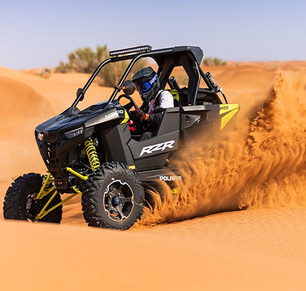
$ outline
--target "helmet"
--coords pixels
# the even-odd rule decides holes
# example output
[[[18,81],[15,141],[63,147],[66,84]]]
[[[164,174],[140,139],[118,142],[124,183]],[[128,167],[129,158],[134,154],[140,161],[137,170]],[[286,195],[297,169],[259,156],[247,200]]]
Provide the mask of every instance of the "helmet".
[[[150,101],[155,97],[159,90],[160,86],[160,82],[156,72],[150,67],[146,67],[137,71],[132,80],[134,83],[137,89],[140,94],[143,101],[148,103]]]

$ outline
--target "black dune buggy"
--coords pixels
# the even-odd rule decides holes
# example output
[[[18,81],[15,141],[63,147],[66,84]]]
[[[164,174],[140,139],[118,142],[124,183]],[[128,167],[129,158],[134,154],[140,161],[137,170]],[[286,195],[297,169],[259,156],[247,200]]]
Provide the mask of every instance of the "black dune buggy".
[[[46,175],[31,173],[18,177],[7,190],[4,202],[4,218],[11,219],[60,223],[62,216],[62,204],[77,195],[82,195],[82,207],[84,217],[89,226],[103,227],[117,229],[128,229],[142,216],[145,200],[146,186],[153,186],[159,181],[165,181],[173,188],[174,182],[182,179],[178,170],[171,165],[171,161],[177,157],[180,150],[184,149],[199,135],[205,139],[216,135],[227,126],[240,109],[238,104],[228,104],[224,94],[209,72],[205,74],[200,67],[204,52],[199,47],[182,46],[153,50],[150,45],[109,52],[111,56],[99,65],[83,88],[78,89],[76,99],[67,110],[37,126],[35,136],[40,152],[48,170]],[[130,108],[139,108],[131,96],[134,91],[134,85],[127,78],[136,61],[142,58],[152,58],[158,66],[157,73],[160,79],[161,89],[168,89],[174,96],[175,106],[165,110],[163,118],[155,135],[147,140],[140,140],[138,136],[131,135],[128,124]],[[81,111],[76,107],[83,99],[87,90],[103,67],[110,63],[130,60],[128,66],[108,100],[91,106]],[[188,85],[182,89],[172,74],[173,70],[180,66],[186,74]],[[62,193],[71,194],[62,201]],[[225,104],[219,99],[219,94],[223,96]],[[204,84],[202,89],[199,84]]]

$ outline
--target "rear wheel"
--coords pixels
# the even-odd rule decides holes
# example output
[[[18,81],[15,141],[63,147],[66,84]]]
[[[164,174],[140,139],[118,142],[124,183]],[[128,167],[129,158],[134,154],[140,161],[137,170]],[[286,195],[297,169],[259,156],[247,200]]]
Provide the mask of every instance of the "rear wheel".
[[[54,193],[53,191],[42,199],[35,199],[41,188],[43,183],[43,178],[40,174],[30,173],[19,177],[14,181],[7,191],[5,196],[4,203],[3,213],[5,219],[12,219],[34,221],[36,217],[50,198]],[[62,205],[60,205],[40,220],[39,221],[47,222],[60,223],[62,216]],[[52,200],[47,208],[47,210],[61,202],[61,197],[59,193],[57,193],[53,200]]]
[[[125,230],[131,227],[141,216],[143,212],[144,191],[137,173],[136,171],[130,169],[124,164],[118,162],[104,163],[96,172],[92,173],[86,183],[86,186],[82,196],[82,205],[84,217],[89,226],[101,227]]]

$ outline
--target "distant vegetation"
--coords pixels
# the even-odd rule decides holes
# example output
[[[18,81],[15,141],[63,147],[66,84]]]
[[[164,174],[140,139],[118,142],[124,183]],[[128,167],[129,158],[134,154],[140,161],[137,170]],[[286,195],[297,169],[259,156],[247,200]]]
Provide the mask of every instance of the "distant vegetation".
[[[104,60],[109,57],[109,51],[106,44],[103,46],[97,46],[96,51],[94,51],[88,47],[78,49],[68,54],[68,63],[60,62],[60,64],[56,67],[55,71],[60,73],[75,72],[88,73],[92,73],[100,63]],[[118,83],[120,78],[127,67],[129,61],[123,61],[125,62],[110,63],[105,66],[100,72],[98,78],[98,82],[101,86],[105,86],[112,87]],[[132,74],[133,74],[139,69],[147,65],[146,61],[140,58],[133,67]]]
[[[226,62],[221,59],[214,57],[216,58],[207,57],[205,59],[204,57],[203,64],[206,66],[225,66],[226,64]]]
[[[101,62],[109,57],[109,51],[106,44],[103,46],[97,46],[96,51],[93,51],[90,47],[80,48],[68,54],[68,62],[66,63],[62,61],[59,64],[55,69],[55,72],[63,73],[74,72],[87,73],[91,74]],[[97,80],[98,84],[102,86],[112,87],[116,85],[127,67],[129,62],[125,60],[124,62],[110,63],[105,66],[100,72],[96,80]],[[202,63],[206,66],[223,66],[227,63],[221,59],[217,58],[205,57]],[[140,58],[133,67],[131,74],[133,74],[138,70],[148,65],[146,60]]]

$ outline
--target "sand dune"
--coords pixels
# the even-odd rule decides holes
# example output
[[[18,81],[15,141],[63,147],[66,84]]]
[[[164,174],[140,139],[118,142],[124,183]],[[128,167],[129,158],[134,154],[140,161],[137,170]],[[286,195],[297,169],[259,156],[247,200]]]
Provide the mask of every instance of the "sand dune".
[[[65,225],[57,226],[42,224],[30,224],[10,222],[0,222],[2,235],[0,252],[2,263],[0,267],[2,286],[7,290],[18,290],[22,286],[23,290],[39,290],[42,285],[44,290],[100,290],[104,288],[134,290],[305,290],[306,280],[304,274],[306,254],[300,250],[299,244],[303,244],[306,232],[304,221],[305,209],[292,209],[254,210],[221,214],[141,231],[118,232],[109,230],[91,229]],[[292,229],[293,224],[299,225],[297,229]]]
[[[88,228],[83,220],[79,197],[64,206],[64,217],[61,225],[37,224],[4,220],[0,209],[0,258],[1,290],[99,290],[106,288],[132,290],[306,290],[305,270],[306,264],[306,192],[306,162],[305,111],[306,91],[305,62],[275,62],[271,63],[234,63],[224,67],[203,68],[211,72],[232,103],[240,103],[242,107],[238,121],[238,131],[225,136],[219,144],[213,144],[214,154],[207,158],[207,152],[199,145],[197,152],[186,152],[180,164],[186,183],[180,185],[182,194],[173,201],[169,198],[161,205],[157,199],[154,214],[147,210],[145,217],[130,230],[125,232]],[[44,120],[62,111],[73,102],[76,89],[84,85],[88,77],[84,74],[52,74],[47,78],[0,67],[0,83],[2,90],[2,97],[0,133],[0,196],[2,201],[6,190],[13,179],[24,173],[45,171],[34,140],[34,128]],[[106,99],[111,89],[94,85],[87,94],[83,107]],[[221,211],[245,208],[248,210],[225,212]]]

